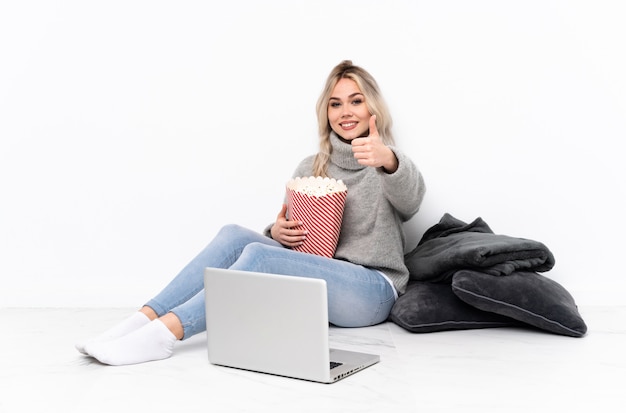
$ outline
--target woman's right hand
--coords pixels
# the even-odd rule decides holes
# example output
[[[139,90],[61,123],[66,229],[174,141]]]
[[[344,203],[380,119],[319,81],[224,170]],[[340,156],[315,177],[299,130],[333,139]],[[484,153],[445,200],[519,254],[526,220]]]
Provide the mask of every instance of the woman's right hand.
[[[291,221],[286,218],[287,205],[283,204],[281,211],[278,215],[275,223],[271,229],[271,236],[276,241],[287,247],[295,247],[301,245],[306,238],[307,231],[302,229],[294,229],[304,224],[298,221]]]

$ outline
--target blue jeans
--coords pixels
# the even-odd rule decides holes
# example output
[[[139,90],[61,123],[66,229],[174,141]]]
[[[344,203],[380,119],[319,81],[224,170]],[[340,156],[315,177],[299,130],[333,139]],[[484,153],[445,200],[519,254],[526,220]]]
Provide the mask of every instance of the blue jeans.
[[[348,262],[295,251],[284,246],[264,235],[236,225],[228,225],[223,227],[214,239],[155,297],[145,304],[151,308],[160,316],[172,311],[180,320],[184,330],[183,340],[206,330],[204,294],[204,271],[206,267],[226,268],[258,272],[326,279],[329,310],[329,322],[337,326],[346,327],[362,327],[381,323],[387,319],[395,300],[394,291],[390,284],[378,271]]]

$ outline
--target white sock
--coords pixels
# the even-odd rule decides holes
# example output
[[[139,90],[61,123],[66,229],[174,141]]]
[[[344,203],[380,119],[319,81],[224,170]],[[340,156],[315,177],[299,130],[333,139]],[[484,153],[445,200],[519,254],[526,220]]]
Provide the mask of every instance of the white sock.
[[[86,345],[85,349],[87,353],[102,363],[116,366],[134,364],[163,359],[170,357],[173,351],[174,344],[177,340],[173,333],[168,329],[162,321],[156,319],[146,325],[135,331],[116,339],[105,341],[90,342]]]
[[[146,315],[139,311],[137,311],[131,316],[97,336],[77,343],[75,345],[76,349],[83,354],[87,354],[85,348],[89,343],[99,341],[106,341],[118,338],[138,329],[143,326],[149,323],[150,319]]]

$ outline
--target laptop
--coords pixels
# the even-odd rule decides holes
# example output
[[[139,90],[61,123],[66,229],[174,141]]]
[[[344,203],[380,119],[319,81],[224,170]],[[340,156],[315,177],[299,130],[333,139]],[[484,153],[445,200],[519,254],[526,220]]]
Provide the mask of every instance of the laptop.
[[[206,306],[207,341],[209,363],[213,364],[322,383],[333,383],[381,361],[378,355],[329,348],[329,328],[326,281],[318,279],[223,269],[206,268],[204,274]]]

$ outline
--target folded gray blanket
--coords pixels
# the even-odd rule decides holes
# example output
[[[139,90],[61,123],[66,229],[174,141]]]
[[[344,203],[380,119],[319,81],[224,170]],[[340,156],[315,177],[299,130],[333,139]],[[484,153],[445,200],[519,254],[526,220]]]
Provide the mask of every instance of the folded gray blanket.
[[[527,239],[495,234],[480,217],[468,224],[446,213],[437,224],[427,230],[415,249],[404,256],[412,280],[450,283],[455,272],[464,269],[475,269],[487,274],[496,276],[507,275],[517,270],[544,272],[550,270],[555,264],[554,256],[548,248],[540,242]]]

